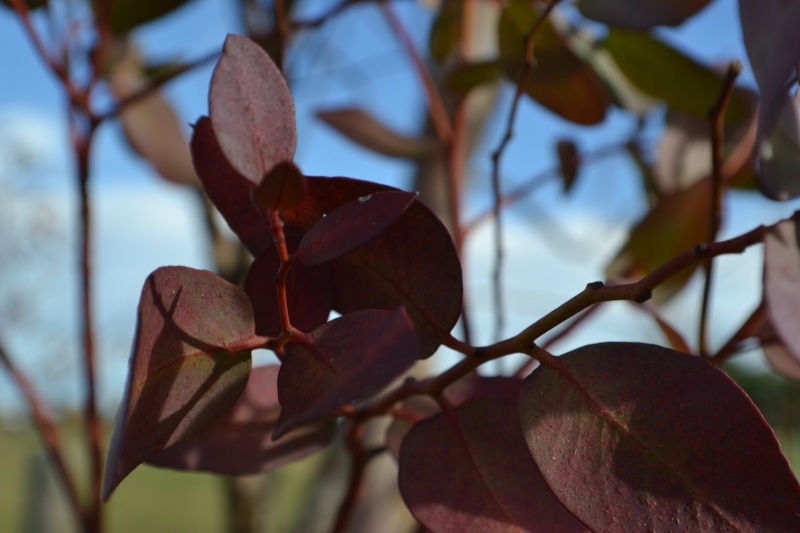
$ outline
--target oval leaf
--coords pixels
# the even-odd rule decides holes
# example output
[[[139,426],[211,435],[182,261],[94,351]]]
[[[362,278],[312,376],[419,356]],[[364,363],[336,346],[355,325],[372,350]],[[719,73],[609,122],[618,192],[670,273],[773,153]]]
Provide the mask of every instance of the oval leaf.
[[[399,134],[392,130],[361,108],[343,108],[342,109],[318,111],[317,116],[340,133],[354,142],[368,149],[388,156],[408,158],[420,158],[430,154],[436,146],[436,142],[429,139],[415,138]]]
[[[455,410],[452,418],[440,414],[414,425],[403,441],[399,462],[399,485],[402,496],[415,518],[432,532],[482,533],[557,532],[587,532],[586,527],[564,508],[547,486],[535,463],[531,459],[519,429],[515,402],[501,397],[483,397],[470,400]]]
[[[703,8],[710,0],[652,0],[645,2],[637,0],[580,0],[579,5],[580,12],[588,18],[610,25],[631,29],[646,30],[659,25],[677,25]]]
[[[230,34],[225,41],[223,52],[212,77],[209,94],[209,112],[214,134],[223,153],[234,169],[254,183],[258,183],[278,163],[291,160],[294,154],[296,139],[294,103],[283,75],[263,49],[247,37]]]
[[[108,455],[103,486],[103,498],[107,498],[122,479],[152,454],[176,443],[188,435],[201,429],[232,407],[245,387],[251,364],[250,350],[259,345],[259,339],[255,337],[252,311],[246,295],[240,289],[209,272],[182,267],[164,267],[153,272],[145,282],[139,305],[137,330],[125,392],[117,417]]]
[[[788,349],[795,359],[800,360],[800,330],[797,326],[800,319],[800,249],[796,222],[792,220],[784,220],[774,226],[765,238],[764,284],[763,290],[768,322],[780,342]]]
[[[196,470],[228,475],[244,475],[262,473],[317,452],[331,443],[336,433],[336,426],[332,420],[319,424],[301,427],[288,433],[281,439],[273,442],[271,435],[280,414],[277,389],[278,364],[253,369],[244,392],[229,413],[220,417],[204,429],[150,457],[147,462],[154,465],[185,470]]]
[[[625,76],[638,88],[645,93],[665,101],[671,109],[684,112],[707,121],[709,109],[715,105],[723,86],[722,78],[707,68],[675,49],[645,32],[630,31],[612,28],[603,44]],[[725,117],[727,122],[741,122],[747,119],[750,113],[747,97],[743,90],[737,89],[734,93],[728,106]]]
[[[410,321],[402,307],[394,311],[369,310],[343,315],[308,334],[302,343],[291,343],[278,376],[278,391],[282,412],[273,436],[278,439],[289,429],[332,413],[341,406],[378,392],[410,367],[419,358],[419,344]]]
[[[404,213],[415,199],[415,194],[398,191],[388,191],[365,195],[340,207],[328,214],[308,230],[293,257],[305,265],[313,265],[329,261],[342,256],[364,244],[383,232]]]
[[[556,359],[555,367],[539,367],[526,380],[520,395],[519,410],[524,438],[547,483],[562,503],[594,531],[613,532],[650,531],[800,531],[800,487],[781,451],[774,434],[752,402],[728,376],[700,358],[652,345],[632,343],[609,343],[583,347]]]

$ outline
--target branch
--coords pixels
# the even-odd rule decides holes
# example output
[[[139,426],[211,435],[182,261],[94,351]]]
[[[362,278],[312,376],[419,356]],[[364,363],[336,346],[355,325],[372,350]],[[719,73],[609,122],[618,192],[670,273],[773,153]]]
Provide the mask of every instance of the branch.
[[[341,533],[345,532],[357,504],[361,497],[363,490],[363,479],[366,466],[373,455],[363,447],[362,439],[364,427],[363,423],[355,422],[346,434],[346,444],[351,457],[351,468],[347,492],[344,499],[340,505],[332,531],[334,533]]]

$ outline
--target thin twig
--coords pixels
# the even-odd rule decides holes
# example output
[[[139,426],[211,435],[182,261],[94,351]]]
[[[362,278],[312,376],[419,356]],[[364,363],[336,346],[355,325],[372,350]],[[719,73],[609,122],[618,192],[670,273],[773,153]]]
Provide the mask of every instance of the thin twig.
[[[712,150],[712,198],[710,214],[711,219],[710,230],[707,241],[712,242],[716,239],[722,220],[722,201],[724,193],[725,183],[722,169],[725,157],[724,150],[724,123],[725,113],[731,98],[735,85],[735,81],[742,69],[742,64],[734,60],[729,66],[718,101],[709,113]],[[705,278],[699,327],[699,335],[698,348],[701,356],[708,357],[707,335],[707,320],[710,302],[710,292],[713,279],[713,261],[710,260],[704,264]]]
[[[520,101],[527,87],[534,68],[534,47],[535,39],[550,13],[561,0],[553,0],[544,10],[527,35],[524,43],[525,49],[524,64],[517,81],[515,93],[507,120],[506,131],[498,147],[492,154],[492,184],[494,196],[494,203],[493,214],[495,221],[495,260],[493,276],[495,315],[495,339],[501,338],[504,325],[504,307],[501,286],[501,276],[503,260],[502,227],[500,212],[502,201],[502,196],[500,182],[500,161],[507,146],[513,137],[514,125]]]
[[[283,71],[284,60],[285,56],[287,43],[290,30],[284,0],[274,0],[274,13],[276,22],[277,40],[277,66],[279,70]]]
[[[347,492],[339,508],[333,528],[331,533],[341,533],[345,532],[357,504],[361,497],[363,490],[363,479],[366,466],[372,456],[364,447],[362,440],[364,427],[363,423],[355,422],[348,431],[346,437],[346,443],[351,459],[351,466]]]
[[[48,414],[44,404],[32,385],[13,364],[10,357],[2,344],[0,344],[0,360],[6,368],[10,376],[22,393],[31,411],[36,427],[39,432],[46,451],[56,471],[57,476],[62,484],[71,508],[78,522],[84,524],[86,523],[86,518],[79,499],[77,489],[66,465],[62,452],[61,440],[57,427]]]

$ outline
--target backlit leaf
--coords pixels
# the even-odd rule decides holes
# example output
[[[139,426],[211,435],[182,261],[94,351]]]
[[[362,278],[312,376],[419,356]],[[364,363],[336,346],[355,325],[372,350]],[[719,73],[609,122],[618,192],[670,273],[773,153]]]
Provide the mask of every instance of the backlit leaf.
[[[675,49],[645,32],[630,31],[612,28],[603,44],[625,76],[642,91],[665,101],[671,109],[684,112],[707,120],[709,109],[716,103],[723,86],[722,78],[707,68]],[[740,90],[735,90],[726,112],[726,122],[740,122],[746,120],[750,114],[745,94]]]
[[[292,161],[285,161],[272,168],[254,190],[254,203],[265,212],[271,210],[284,210],[296,206],[307,192],[307,185],[305,177]]]
[[[644,30],[660,25],[677,25],[703,8],[710,0],[652,0],[645,2],[637,0],[580,0],[579,9],[583,15],[594,20],[613,26],[631,29]]]
[[[259,183],[269,170],[279,163],[291,160],[294,154],[296,139],[294,103],[283,75],[263,49],[247,37],[230,34],[225,41],[222,55],[214,71],[209,92],[209,113],[214,134],[223,153],[234,169],[254,183]]]
[[[550,22],[546,20],[537,35],[534,48],[535,66],[526,89],[528,95],[551,111],[572,122],[585,125],[597,124],[604,119],[606,110],[611,101],[610,96],[603,82],[592,69],[567,46],[566,41],[557,31]],[[530,1],[513,0],[501,12],[498,30],[500,56],[508,79],[514,83],[518,82],[523,62],[525,39],[539,17]]]
[[[662,197],[659,202],[632,230],[628,241],[606,269],[606,276],[612,279],[621,277],[637,279],[649,274],[670,260],[691,249],[699,243],[708,242],[711,230],[711,181],[708,177],[698,181],[690,187],[673,194]],[[656,302],[661,303],[672,297],[688,280],[695,269],[691,268],[682,271],[673,276],[654,290],[653,295]]]
[[[777,123],[772,131],[764,139],[761,152],[759,179],[759,185],[762,191],[767,197],[777,200],[786,200],[800,196],[800,94],[787,101],[778,118]]]
[[[430,154],[436,146],[436,142],[429,139],[411,137],[399,134],[377,120],[374,116],[359,108],[342,108],[318,111],[317,116],[326,123],[354,142],[368,149],[388,156],[408,158],[419,158]]]
[[[515,401],[492,396],[473,399],[456,408],[452,417],[440,414],[414,425],[403,441],[399,462],[399,483],[401,494],[415,518],[429,530],[438,533],[512,533],[525,532],[560,533],[589,531],[561,505],[547,486],[527,450],[519,428]]]
[[[395,222],[408,208],[415,199],[415,194],[398,191],[375,192],[349,202],[329,213],[308,230],[293,257],[307,266],[326,262],[344,255],[374,238]]]
[[[800,41],[797,37],[797,28],[800,23],[800,4],[791,0],[739,0],[739,12],[744,43],[760,92],[759,131],[759,139],[768,135],[785,105],[788,98],[786,83],[800,59]]]
[[[282,411],[273,435],[279,439],[287,430],[331,414],[340,407],[355,400],[362,399],[378,392],[414,364],[419,357],[419,344],[411,322],[403,309],[399,308],[394,311],[368,310],[343,315],[306,335],[304,341],[294,341],[289,346],[278,377],[278,392]]]
[[[800,329],[797,324],[800,319],[800,248],[796,223],[794,220],[784,220],[773,227],[766,237],[764,251],[765,256],[764,269],[764,299],[768,323],[778,340],[796,360],[800,362]]]
[[[330,420],[314,425],[301,427],[288,433],[281,439],[273,442],[271,435],[280,414],[281,407],[278,401],[277,388],[278,365],[253,368],[244,392],[229,413],[221,416],[204,429],[150,457],[147,462],[154,465],[186,470],[196,470],[228,475],[246,475],[266,472],[282,465],[319,451],[331,443],[336,433],[336,425]]]
[[[728,376],[701,358],[650,345],[633,343],[608,343],[583,347],[558,358],[556,367],[541,366],[527,378],[520,395],[519,411],[523,434],[533,458],[558,499],[593,531],[628,533],[632,531],[734,531],[787,532],[800,530],[800,487],[781,451],[775,435],[748,397]]]
[[[253,317],[250,304],[244,292],[210,272],[181,267],[163,267],[154,272],[146,279],[139,305],[137,329],[125,392],[116,420],[103,483],[103,497],[107,498],[123,478],[154,453],[174,444],[189,435],[207,426],[217,417],[231,408],[245,388],[251,364],[250,351],[261,343],[254,333]]]

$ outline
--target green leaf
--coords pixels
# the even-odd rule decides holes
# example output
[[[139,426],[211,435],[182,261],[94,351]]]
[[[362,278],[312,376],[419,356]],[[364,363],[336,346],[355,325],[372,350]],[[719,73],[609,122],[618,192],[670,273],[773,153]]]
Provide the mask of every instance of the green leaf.
[[[710,0],[652,0],[648,1],[634,0],[581,0],[578,7],[583,15],[594,20],[613,26],[642,30],[646,30],[659,25],[677,25],[696,13],[708,4]]]
[[[453,93],[466,94],[480,85],[491,83],[500,79],[503,75],[503,67],[501,63],[497,61],[487,61],[483,62],[469,63],[456,68],[447,75],[444,83],[446,88]]]
[[[111,9],[110,26],[113,34],[118,35],[129,32],[138,26],[159,18],[175,10],[185,4],[188,0],[113,0]]]
[[[723,85],[722,78],[709,69],[668,45],[645,32],[629,31],[612,28],[604,42],[605,49],[609,52],[620,69],[631,82],[642,91],[666,102],[671,109],[685,112],[704,119],[708,117],[709,110],[717,101]],[[726,122],[741,122],[748,118],[750,111],[743,93],[735,90],[726,113]]]
[[[442,4],[432,25],[428,43],[431,56],[440,64],[444,62],[456,46],[460,36],[460,29],[463,9],[462,4],[462,0],[445,0]]]

